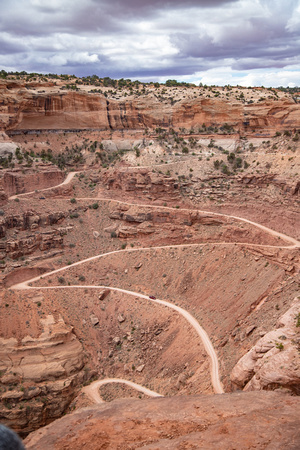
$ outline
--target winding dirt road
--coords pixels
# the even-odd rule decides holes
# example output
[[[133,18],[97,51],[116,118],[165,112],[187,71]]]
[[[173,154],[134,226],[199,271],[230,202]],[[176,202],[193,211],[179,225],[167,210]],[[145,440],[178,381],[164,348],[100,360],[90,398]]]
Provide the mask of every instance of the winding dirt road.
[[[84,289],[88,288],[93,289],[101,289],[106,288],[112,290],[121,292],[165,306],[176,311],[186,319],[194,329],[202,341],[211,361],[211,379],[215,394],[225,393],[219,378],[218,358],[211,342],[207,334],[194,317],[189,312],[178,306],[164,300],[158,299],[150,299],[147,295],[110,286],[81,285],[65,286],[28,286],[31,284],[46,277],[85,263],[91,261],[113,254],[123,252],[136,252],[147,251],[153,249],[174,248],[178,247],[203,246],[208,244],[181,244],[156,247],[129,249],[113,251],[91,257],[63,267],[15,285],[10,288],[13,289]],[[260,224],[240,217],[204,211],[181,208],[185,211],[195,211],[206,214],[226,217],[248,223],[264,231],[291,244],[287,246],[267,246],[260,244],[249,244],[261,247],[288,248],[300,248],[300,242],[293,238],[282,233],[280,233]],[[122,382],[150,396],[159,396],[161,395],[146,388],[129,381],[121,379],[106,379],[104,380],[99,380],[84,388],[84,390],[92,400],[98,403],[102,402],[98,390],[99,386],[108,383]],[[136,206],[135,204],[115,200],[94,198],[78,198],[78,200],[90,200],[107,201]],[[78,172],[71,172],[64,181],[64,182],[57,186],[68,184]],[[151,207],[172,210],[175,208],[152,205],[138,205],[149,208]],[[213,245],[247,245],[247,243],[213,243]],[[15,198],[21,195],[27,195],[32,193],[26,193],[11,197],[11,199]],[[43,189],[48,190],[54,187]]]
[[[81,172],[70,172],[67,176],[63,182],[57,185],[46,188],[40,189],[36,191],[32,191],[14,195],[9,197],[9,200],[12,200],[19,197],[28,195],[36,193],[40,193],[44,191],[50,190],[70,183],[76,174]]]
[[[203,214],[208,214],[219,217],[224,217],[234,219],[246,223],[253,225],[255,227],[260,229],[273,236],[285,240],[291,244],[287,247],[279,245],[278,248],[287,248],[294,247],[292,248],[300,247],[300,241],[294,238],[284,234],[276,231],[265,226],[250,220],[237,216],[220,213],[212,212],[204,210],[185,208],[180,208],[180,211],[195,212]],[[99,198],[95,197],[91,198],[87,197],[83,197],[81,198],[77,198],[77,200],[92,200],[105,201],[113,203],[113,202],[124,205],[133,206],[138,206],[146,208],[151,208],[169,210],[173,211],[177,209],[165,206],[142,204],[137,204],[118,200],[105,198]],[[266,245],[260,245],[260,246],[269,247]],[[257,245],[259,244],[250,244],[253,245]],[[276,246],[269,246],[272,247],[278,247]]]
[[[56,288],[65,289],[109,289],[113,291],[117,291],[155,303],[163,305],[176,311],[186,319],[194,329],[200,338],[211,361],[211,380],[215,394],[225,393],[219,378],[219,371],[217,355],[209,338],[206,332],[192,315],[184,309],[168,301],[157,299],[152,299],[148,296],[140,293],[115,287],[102,285],[83,285],[61,286],[33,286],[35,287],[28,286],[28,283],[35,281],[51,274],[50,272],[42,276],[19,284],[11,287],[11,289],[34,289],[38,290],[43,289],[58,289]],[[66,265],[65,269],[71,267]]]
[[[108,379],[98,380],[93,382],[89,385],[81,389],[83,393],[84,392],[93,402],[98,403],[104,403],[100,395],[99,391],[99,387],[106,384],[113,383],[118,383],[125,384],[141,392],[150,397],[163,397],[160,394],[147,388],[136,383],[132,382],[128,380],[115,378],[106,378]]]

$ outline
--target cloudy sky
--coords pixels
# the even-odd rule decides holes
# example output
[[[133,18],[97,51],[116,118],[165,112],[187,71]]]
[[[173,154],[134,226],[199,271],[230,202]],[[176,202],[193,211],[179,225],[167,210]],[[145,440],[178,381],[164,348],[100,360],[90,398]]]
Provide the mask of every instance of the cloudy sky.
[[[163,81],[170,79],[204,84],[256,86],[300,86],[300,0],[102,0],[0,0],[0,70],[74,74],[78,76],[93,75],[137,79],[144,81]]]

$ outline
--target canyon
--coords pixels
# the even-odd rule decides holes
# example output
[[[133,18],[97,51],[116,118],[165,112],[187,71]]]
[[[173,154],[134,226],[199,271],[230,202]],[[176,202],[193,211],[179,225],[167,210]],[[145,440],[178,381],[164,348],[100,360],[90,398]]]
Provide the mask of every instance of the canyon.
[[[84,84],[79,78],[68,81],[42,77],[35,82],[13,76],[0,82],[0,339],[0,420],[23,436],[26,448],[180,448],[299,448],[300,319],[299,284],[300,259],[299,158],[300,109],[296,95],[277,89],[229,87],[170,87],[138,84],[117,88]]]

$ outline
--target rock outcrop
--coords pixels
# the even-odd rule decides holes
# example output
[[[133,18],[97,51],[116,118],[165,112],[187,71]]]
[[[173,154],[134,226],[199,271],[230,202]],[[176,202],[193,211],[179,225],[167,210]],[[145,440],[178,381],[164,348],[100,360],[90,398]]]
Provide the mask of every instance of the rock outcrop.
[[[101,183],[105,186],[106,190],[126,193],[127,196],[133,195],[135,196],[145,196],[150,200],[155,200],[159,199],[163,201],[178,201],[180,198],[179,184],[174,178],[162,174],[154,173],[147,169],[133,169],[108,171],[102,175]]]
[[[284,256],[276,246],[279,240],[265,232],[258,229],[250,224],[242,223],[233,217],[199,211],[195,211],[187,209],[158,207],[152,208],[131,206],[125,204],[112,209],[108,216],[116,222],[115,226],[108,227],[105,231],[112,233],[122,238],[128,238],[134,236],[140,236],[155,235],[155,238],[165,239],[167,235],[168,242],[177,243],[190,242],[188,243],[202,242],[250,242],[255,240],[256,243],[275,246],[275,248],[267,251],[262,247],[254,247],[250,249],[256,254],[269,254],[271,259],[280,262],[286,267],[291,267],[293,271],[298,266],[297,250],[295,253],[287,255],[287,265],[283,261]]]
[[[28,230],[33,230],[39,227],[45,227],[60,224],[67,215],[67,212],[59,211],[54,211],[48,214],[41,214],[35,212],[31,210],[29,210],[21,214],[8,215],[4,216],[0,219],[0,238],[6,237],[7,230],[15,229],[19,231]],[[65,229],[60,232],[64,233]]]
[[[60,316],[56,322],[52,315],[48,315],[45,319],[41,319],[43,330],[39,337],[34,338],[29,335],[24,337],[20,342],[14,337],[6,339],[0,337],[0,384],[1,388],[0,399],[0,420],[5,424],[25,434],[62,415],[74,397],[77,385],[83,381],[84,377],[83,367],[84,363],[84,355],[82,346],[74,334],[71,326],[66,325]],[[38,294],[31,300],[37,303],[44,299]]]
[[[76,448],[83,448],[87,450],[102,449],[171,449],[215,449],[230,450],[234,448],[279,449],[297,450],[300,441],[299,424],[300,404],[297,398],[274,392],[250,392],[208,396],[182,396],[170,398],[159,398],[148,400],[119,400],[103,405],[81,409],[29,435],[24,442],[28,450],[40,448],[62,450],[70,450]]]
[[[38,250],[43,251],[49,250],[55,248],[63,248],[63,237],[60,231],[55,230],[53,231],[49,231],[25,236],[27,237],[11,240],[13,239],[6,240],[2,242],[0,240],[0,258],[3,259],[7,257],[14,259],[27,255],[29,255]]]
[[[279,319],[276,330],[271,331],[264,335],[249,352],[240,359],[234,368],[231,374],[231,380],[234,385],[247,391],[256,390],[269,390],[277,388],[285,388],[298,395],[300,394],[300,358],[299,354],[300,344],[300,299],[295,299],[294,303],[290,309]]]
[[[37,173],[33,173],[29,172],[25,174],[19,171],[7,171],[4,175],[2,184],[5,192],[8,196],[22,193],[29,192],[36,190],[43,189],[55,186],[63,181],[66,175],[61,171],[57,169],[53,168],[54,169],[42,170]]]
[[[271,184],[281,189],[282,191],[290,193],[293,195],[298,195],[299,191],[300,182],[296,182],[295,184],[288,183],[287,180],[279,179],[276,174],[265,174],[261,175],[253,174],[247,174],[240,177],[237,181],[245,185],[267,186]]]

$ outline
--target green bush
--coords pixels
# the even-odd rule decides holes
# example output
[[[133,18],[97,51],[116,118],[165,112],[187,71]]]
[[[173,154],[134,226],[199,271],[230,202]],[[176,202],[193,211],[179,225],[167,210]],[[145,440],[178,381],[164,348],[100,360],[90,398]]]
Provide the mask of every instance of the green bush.
[[[281,343],[276,342],[276,348],[280,350],[280,351],[284,349],[284,345]]]
[[[227,165],[226,164],[222,164],[221,170],[223,174],[228,175],[230,175],[230,171]]]

